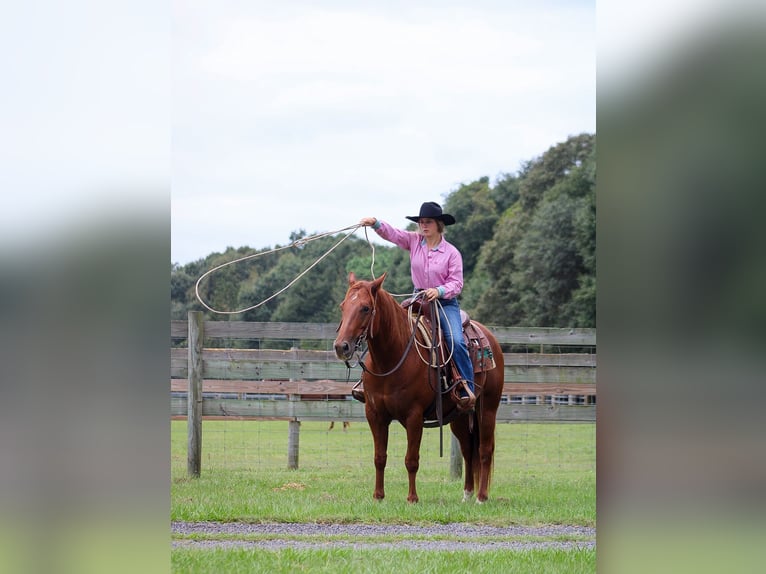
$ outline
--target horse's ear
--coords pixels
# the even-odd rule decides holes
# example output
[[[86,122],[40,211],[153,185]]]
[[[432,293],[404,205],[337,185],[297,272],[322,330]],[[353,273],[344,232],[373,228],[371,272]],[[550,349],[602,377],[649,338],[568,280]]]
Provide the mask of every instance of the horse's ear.
[[[384,272],[378,279],[374,280],[371,286],[372,293],[376,293],[377,291],[382,285],[386,277],[387,273],[388,272]]]
[[[355,273],[353,271],[349,273],[348,279],[349,285],[351,285],[357,281]]]

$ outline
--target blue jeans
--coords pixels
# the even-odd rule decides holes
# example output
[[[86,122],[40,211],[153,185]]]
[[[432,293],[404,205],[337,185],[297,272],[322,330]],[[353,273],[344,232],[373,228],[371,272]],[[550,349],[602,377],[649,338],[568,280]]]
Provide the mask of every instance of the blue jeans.
[[[468,385],[472,392],[474,391],[473,377],[473,367],[463,335],[459,304],[456,299],[438,299],[441,304],[440,311],[441,322],[447,345],[447,353],[452,349],[452,358],[461,376],[467,381]]]

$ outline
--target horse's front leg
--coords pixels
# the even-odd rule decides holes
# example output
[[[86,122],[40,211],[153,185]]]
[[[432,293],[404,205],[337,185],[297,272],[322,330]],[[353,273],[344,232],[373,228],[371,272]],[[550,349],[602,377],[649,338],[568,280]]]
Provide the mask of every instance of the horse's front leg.
[[[416,476],[419,469],[419,452],[421,444],[423,429],[423,416],[421,412],[416,416],[411,416],[408,420],[406,427],[407,437],[407,449],[405,459],[405,465],[408,472],[409,482],[409,491],[407,499],[408,503],[415,503],[419,501],[416,489]]]
[[[376,500],[381,500],[385,497],[384,486],[384,476],[387,459],[387,447],[390,421],[382,421],[376,418],[372,417],[368,415],[368,422],[373,435],[374,447],[374,463],[376,471],[375,482],[375,488],[373,496]]]

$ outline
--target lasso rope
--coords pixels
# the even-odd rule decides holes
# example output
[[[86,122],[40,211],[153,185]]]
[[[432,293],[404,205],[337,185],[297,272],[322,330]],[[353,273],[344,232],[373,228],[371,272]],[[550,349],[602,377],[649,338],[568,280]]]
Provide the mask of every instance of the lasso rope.
[[[268,251],[253,254],[224,263],[209,270],[200,276],[195,285],[195,293],[198,300],[205,308],[214,313],[231,315],[243,313],[257,308],[277,297],[288,289],[320,262],[363,225],[357,224],[334,231],[322,233],[299,239],[288,245],[272,249]],[[327,236],[334,235],[351,230],[327,251],[317,259],[308,267],[280,290],[262,301],[252,306],[242,309],[231,311],[217,310],[208,305],[202,298],[199,292],[199,286],[203,279],[220,269],[227,266],[239,263],[246,260],[277,252],[285,249],[302,246],[307,243]],[[374,280],[374,273],[375,251],[374,244],[370,241],[365,226],[365,237],[372,250],[371,273]]]
[[[451,343],[448,355],[441,365],[431,365],[429,360],[425,358],[421,352],[421,349],[427,349],[431,350],[432,346],[436,348],[441,348],[441,340],[436,343],[432,341],[429,345],[416,341],[416,350],[419,357],[423,363],[432,366],[445,367],[453,357],[454,353],[454,334],[452,330],[452,326],[447,320],[447,325],[449,328],[450,337],[449,339]],[[431,302],[436,309],[436,313],[431,314],[435,316],[436,328],[437,333],[443,333],[441,318],[443,307],[440,300],[436,299]],[[408,310],[408,317],[411,322],[414,322],[411,306]],[[425,293],[423,291],[418,293]]]

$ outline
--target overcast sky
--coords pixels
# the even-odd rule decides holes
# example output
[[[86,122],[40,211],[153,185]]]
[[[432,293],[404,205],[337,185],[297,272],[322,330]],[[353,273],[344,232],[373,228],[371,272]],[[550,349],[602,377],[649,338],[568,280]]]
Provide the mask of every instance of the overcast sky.
[[[0,250],[21,253],[33,242],[44,248],[60,229],[76,229],[81,220],[96,219],[122,202],[170,204],[171,261],[185,264],[231,246],[261,248],[288,243],[292,231],[329,232],[355,224],[362,216],[373,215],[403,227],[424,201],[441,201],[462,183],[512,172],[556,143],[596,128],[596,10],[594,0],[328,0],[314,1],[292,0],[175,0],[170,4],[141,0],[47,2],[34,0],[10,4],[0,23],[0,68],[4,84],[0,94],[0,182],[4,202],[0,214]]]
[[[373,215],[403,226],[423,201],[442,200],[462,183],[515,171],[567,136],[596,130],[596,37],[600,89],[615,77],[636,75],[638,65],[667,57],[669,47],[699,33],[698,21],[716,22],[750,0],[650,0],[640,4],[611,1],[557,0],[436,0],[353,1],[175,0],[170,4],[151,0],[71,0],[65,4],[31,0],[9,4],[0,21],[0,126],[0,190],[0,252],[24,253],[32,242],[44,248],[59,229],[76,229],[79,221],[100,215],[120,202],[157,204],[157,213],[170,213],[171,262],[188,263],[230,246],[264,247],[288,243],[292,231],[327,232],[355,224],[362,216]]]
[[[186,2],[174,4],[173,48],[171,260],[183,264],[231,246],[265,247],[288,243],[291,231],[327,232],[355,224],[362,216],[373,215],[403,227],[424,201],[440,201],[462,183],[517,171],[522,161],[531,159],[573,134],[596,131],[595,53],[595,4],[591,1],[563,0],[522,1],[310,2]]]

